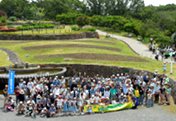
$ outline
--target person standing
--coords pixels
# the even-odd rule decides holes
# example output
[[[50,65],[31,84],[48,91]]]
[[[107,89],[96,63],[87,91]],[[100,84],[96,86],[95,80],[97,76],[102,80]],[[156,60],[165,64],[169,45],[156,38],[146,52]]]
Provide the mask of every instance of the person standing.
[[[167,67],[166,62],[164,62],[163,67],[163,72],[166,73],[166,65]]]
[[[16,107],[18,104],[19,97],[20,91],[20,89],[18,85],[17,85],[15,89],[16,101]]]
[[[6,100],[7,100],[9,95],[8,92],[8,85],[5,85],[5,89],[3,90],[4,100],[4,108],[5,106]]]
[[[159,58],[159,56],[160,52],[158,48],[157,47],[156,56],[156,60],[160,59]]]
[[[154,55],[155,51],[155,42],[152,47],[153,53]]]
[[[150,38],[150,42],[152,46],[153,40],[153,38]]]
[[[28,100],[30,98],[30,94],[33,84],[32,79],[30,78],[28,83],[27,84],[28,96]]]

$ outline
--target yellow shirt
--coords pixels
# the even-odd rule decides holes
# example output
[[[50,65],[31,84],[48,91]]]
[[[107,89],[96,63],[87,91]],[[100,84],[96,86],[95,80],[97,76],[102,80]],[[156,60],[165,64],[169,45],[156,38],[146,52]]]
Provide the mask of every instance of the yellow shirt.
[[[136,98],[140,97],[139,90],[135,90],[135,97],[138,97]]]

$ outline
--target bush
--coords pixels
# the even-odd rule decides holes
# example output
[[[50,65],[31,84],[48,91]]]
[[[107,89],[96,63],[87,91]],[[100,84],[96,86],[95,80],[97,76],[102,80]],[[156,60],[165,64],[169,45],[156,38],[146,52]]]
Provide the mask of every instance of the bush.
[[[12,16],[8,19],[11,21],[16,21],[17,20],[15,16]]]
[[[81,30],[86,31],[90,31],[95,32],[96,30],[96,28],[85,28]]]
[[[84,25],[90,25],[90,21],[89,17],[85,16],[79,16],[75,21],[76,24],[82,28]]]
[[[24,24],[21,26],[26,27],[32,26],[29,24]]]
[[[7,19],[7,16],[2,16],[1,18],[1,22],[4,23],[6,23]]]
[[[7,28],[15,28],[12,26],[7,26]]]

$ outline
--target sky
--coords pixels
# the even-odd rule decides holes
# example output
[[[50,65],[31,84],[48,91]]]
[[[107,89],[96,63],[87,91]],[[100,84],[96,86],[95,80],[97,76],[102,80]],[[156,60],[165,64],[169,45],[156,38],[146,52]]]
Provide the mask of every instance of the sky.
[[[164,5],[168,4],[172,4],[172,3],[176,4],[176,0],[144,0],[144,2],[146,6],[152,4],[154,6]]]
[[[176,4],[176,0],[144,0],[144,2],[146,6],[152,4],[154,6],[164,5],[168,4],[172,4],[172,3]],[[81,1],[83,0],[79,0]],[[0,0],[1,1],[3,0]]]

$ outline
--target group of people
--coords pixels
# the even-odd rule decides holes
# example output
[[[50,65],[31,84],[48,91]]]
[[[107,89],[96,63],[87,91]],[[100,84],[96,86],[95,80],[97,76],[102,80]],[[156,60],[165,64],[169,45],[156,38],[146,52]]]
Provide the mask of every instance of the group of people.
[[[19,114],[24,113],[34,118],[38,115],[42,117],[52,117],[56,115],[74,115],[79,112],[82,116],[83,115],[88,112],[84,112],[84,105],[96,105],[94,104],[101,105],[120,104],[122,103],[133,102],[133,109],[136,109],[138,105],[142,106],[151,107],[156,103],[167,105],[170,105],[170,101],[171,89],[169,85],[168,86],[169,79],[166,74],[159,77],[156,70],[151,80],[146,73],[142,71],[141,73],[134,73],[131,78],[128,73],[122,74],[124,73],[109,76],[105,77],[98,74],[92,77],[87,75],[84,71],[83,76],[80,72],[78,77],[75,76],[71,77],[66,81],[63,75],[59,80],[57,75],[54,79],[50,77],[49,79],[44,77],[38,79],[36,78],[28,80],[27,85],[25,80],[21,79],[19,83],[15,88],[16,102],[12,99],[12,97],[8,95],[8,84],[3,91],[4,97],[4,111],[14,111],[15,107]]]

